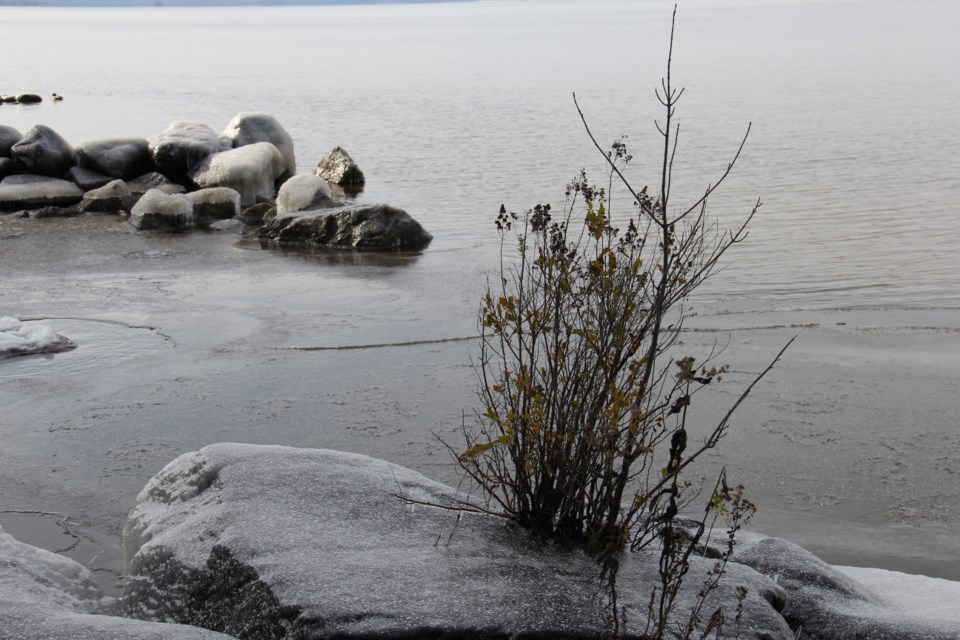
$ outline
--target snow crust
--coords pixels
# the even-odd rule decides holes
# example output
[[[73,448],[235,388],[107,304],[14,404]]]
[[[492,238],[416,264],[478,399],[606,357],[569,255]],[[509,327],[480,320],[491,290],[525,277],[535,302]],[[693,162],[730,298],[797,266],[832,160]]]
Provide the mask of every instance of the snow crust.
[[[314,174],[300,174],[290,178],[281,186],[277,198],[277,214],[300,212],[325,206],[329,207],[335,205],[330,187],[326,180]]]
[[[114,603],[108,598],[104,598],[89,570],[69,558],[22,543],[3,531],[0,526],[0,638],[12,640],[48,640],[52,639],[89,640],[231,640],[229,636],[193,627],[140,621],[107,615]]]
[[[46,325],[24,326],[19,319],[9,316],[1,316],[0,321],[0,359],[14,356],[56,352],[74,348],[76,345],[66,338],[56,333],[53,329]]]
[[[960,623],[960,582],[881,569],[840,566],[835,566],[838,570],[856,580],[867,588],[885,605],[904,615],[919,617],[935,621]]]

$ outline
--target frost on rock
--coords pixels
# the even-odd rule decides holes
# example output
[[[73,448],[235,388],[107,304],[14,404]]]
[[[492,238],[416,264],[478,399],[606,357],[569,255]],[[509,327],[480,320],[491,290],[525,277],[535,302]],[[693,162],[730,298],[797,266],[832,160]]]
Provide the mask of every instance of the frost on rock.
[[[325,214],[311,212],[282,216],[266,221],[260,232],[259,239],[267,245],[302,245],[352,249],[390,251],[399,250],[417,250],[427,246],[433,237],[418,222],[403,210],[383,204],[369,205],[354,205],[331,210]]]
[[[151,189],[142,196],[132,208],[129,223],[139,230],[152,230],[185,231],[192,230],[194,226],[194,209],[193,204],[187,196],[180,194],[168,194],[158,189]]]
[[[26,327],[16,318],[4,315],[0,320],[0,359],[17,356],[60,352],[76,348],[75,344],[67,338],[58,334],[51,328],[45,325],[38,325]]]
[[[495,517],[410,503],[414,501],[455,506],[469,500],[452,489],[405,468],[365,456],[334,451],[220,443],[182,456],[165,467],[141,492],[123,532],[128,601],[137,615],[181,622],[212,617],[240,624],[262,622],[276,633],[283,629],[289,637],[390,638],[440,637],[459,638],[522,637],[531,639],[603,637],[605,626],[596,563],[582,553],[532,540],[525,532]],[[725,581],[706,604],[711,612],[722,603],[733,620],[737,586],[748,588],[741,637],[787,640],[794,637],[772,603],[782,603],[786,596],[771,580],[743,566],[731,566]],[[658,579],[656,555],[626,554],[621,569],[619,601],[631,621],[644,620],[649,592]],[[688,608],[713,562],[696,559],[677,607]],[[223,585],[212,604],[196,595],[206,593],[211,584]]]
[[[273,144],[283,156],[286,162],[285,173],[290,176],[296,173],[296,164],[293,141],[290,135],[280,124],[273,115],[259,112],[244,112],[235,116],[227,126],[221,135],[221,139],[227,143],[229,148],[236,148],[259,142],[268,142]]]
[[[259,199],[272,201],[275,197],[277,180],[285,174],[286,162],[278,149],[270,142],[258,142],[209,156],[197,165],[190,173],[190,178],[199,188],[218,187],[230,187],[241,194],[241,206],[247,207],[256,203]]]
[[[775,578],[787,594],[789,600],[783,614],[791,626],[805,631],[801,639],[813,638],[826,639],[868,638],[872,640],[955,640],[960,637],[960,620],[925,615],[885,601],[847,573],[829,565],[802,548],[787,541],[745,532],[738,535],[734,560]]]
[[[285,181],[281,187],[277,196],[277,213],[281,214],[311,210],[339,205],[333,198],[329,184],[321,177],[311,174],[299,174]]]
[[[123,180],[116,179],[99,188],[91,190],[85,193],[79,209],[84,212],[118,213],[123,212],[129,212],[137,198],[132,193],[129,187]]]
[[[211,187],[186,194],[186,197],[193,203],[195,223],[200,226],[208,226],[217,221],[233,218],[240,213],[240,195],[236,190],[225,187]]]
[[[108,615],[114,603],[105,598],[88,570],[71,559],[22,543],[0,529],[0,638],[10,640],[232,640],[229,636],[191,627],[135,620]]]
[[[74,182],[49,177],[34,175],[11,175],[0,181],[0,210],[14,211],[25,209],[34,209],[50,206],[69,206],[80,202],[83,196],[83,192]]]
[[[220,150],[220,140],[214,131],[203,123],[187,121],[179,121],[171,124],[164,132],[148,139],[149,150],[154,163],[161,173],[170,176],[184,176],[197,164],[206,157]]]

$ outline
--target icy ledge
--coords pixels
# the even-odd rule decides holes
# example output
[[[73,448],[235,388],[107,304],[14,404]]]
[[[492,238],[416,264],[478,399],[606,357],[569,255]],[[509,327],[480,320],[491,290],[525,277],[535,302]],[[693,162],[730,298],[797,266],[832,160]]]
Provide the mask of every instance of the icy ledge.
[[[16,356],[60,352],[72,349],[76,347],[74,343],[65,337],[57,334],[50,327],[43,325],[24,327],[19,319],[3,315],[0,319],[0,359]]]

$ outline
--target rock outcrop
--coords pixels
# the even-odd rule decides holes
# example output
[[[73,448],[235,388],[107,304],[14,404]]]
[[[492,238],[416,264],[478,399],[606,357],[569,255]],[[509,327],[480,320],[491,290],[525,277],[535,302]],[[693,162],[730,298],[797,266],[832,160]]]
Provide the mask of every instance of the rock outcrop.
[[[382,204],[370,205],[355,205],[324,211],[316,211],[277,217],[265,223],[260,232],[260,240],[266,244],[274,243],[292,245],[322,246],[337,248],[384,250],[417,250],[427,246],[433,238],[419,223],[403,210]]]

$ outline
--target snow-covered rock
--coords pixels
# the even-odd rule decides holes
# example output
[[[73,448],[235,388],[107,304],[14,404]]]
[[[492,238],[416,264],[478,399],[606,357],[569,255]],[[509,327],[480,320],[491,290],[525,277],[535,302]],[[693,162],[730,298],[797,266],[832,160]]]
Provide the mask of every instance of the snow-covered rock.
[[[73,182],[50,177],[35,175],[22,174],[6,176],[0,183],[0,210],[14,211],[18,210],[35,209],[51,206],[69,206],[80,202],[83,196],[83,191]]]
[[[105,599],[89,571],[71,559],[22,543],[0,529],[0,638],[10,640],[234,640],[228,636],[199,628],[135,620],[107,615],[112,603]]]
[[[193,203],[184,194],[168,194],[158,189],[151,189],[139,199],[132,208],[129,223],[139,230],[152,230],[185,231],[194,229],[194,210]]]
[[[363,186],[365,182],[365,177],[363,173],[347,152],[341,146],[337,146],[314,168],[314,173],[331,183],[340,186],[358,188]]]
[[[84,212],[99,212],[110,213],[129,212],[137,199],[132,193],[127,183],[120,179],[116,179],[99,188],[88,191],[84,194],[79,209]]]
[[[148,140],[144,138],[117,138],[91,141],[81,145],[76,149],[78,165],[83,168],[98,172],[113,178],[131,179],[151,171],[153,166]],[[161,154],[167,153],[167,149],[161,144]],[[172,146],[172,142],[168,140],[165,144]]]
[[[299,174],[284,182],[277,195],[277,214],[289,213],[333,207],[339,205],[333,198],[329,184],[321,177],[311,174]]]
[[[229,187],[240,193],[242,207],[254,205],[259,199],[271,200],[275,198],[278,179],[285,175],[287,163],[280,151],[270,142],[258,142],[210,155],[195,166],[188,176],[199,188],[218,187]]]
[[[51,328],[45,325],[38,325],[25,327],[18,318],[3,315],[0,319],[0,359],[16,356],[46,353],[54,353],[72,349],[77,346],[67,338],[58,334]]]
[[[186,197],[193,203],[195,223],[199,226],[207,226],[217,221],[233,218],[240,212],[240,195],[236,190],[225,187],[212,187],[188,193]]]
[[[202,123],[189,121],[179,121],[171,124],[164,132],[148,139],[149,150],[154,163],[160,172],[171,177],[184,176],[203,159],[220,150],[220,139],[210,127]]]
[[[30,129],[22,138],[11,147],[11,157],[32,174],[54,177],[61,177],[75,162],[75,152],[73,148],[67,141],[51,128],[44,125],[37,125]]]
[[[9,126],[0,124],[0,157],[10,157],[11,147],[22,139],[22,134],[17,130]]]
[[[310,638],[508,638],[602,637],[606,625],[596,563],[580,552],[534,541],[523,531],[496,517],[417,504],[408,501],[458,506],[465,496],[410,470],[377,459],[342,452],[270,446],[221,444],[183,455],[165,467],[142,491],[124,529],[127,604],[140,616],[175,621],[203,618],[238,625],[260,622]],[[768,578],[737,564],[705,605],[706,618],[722,604],[733,621],[737,587],[747,588],[741,638],[786,639],[794,637],[772,603],[783,603],[784,592]],[[658,582],[656,555],[627,553],[620,568],[619,602],[635,625],[644,619],[651,587]],[[676,610],[687,612],[713,561],[695,559]]]
[[[319,212],[309,212],[277,217],[266,222],[260,232],[260,239],[268,243],[321,246],[341,248],[384,250],[415,250],[425,247],[433,237],[413,218],[403,210],[383,204],[370,205],[355,205]]]
[[[841,640],[856,638],[876,640],[957,640],[960,636],[960,619],[938,616],[890,603],[843,571],[829,565],[799,546],[784,540],[743,532],[738,537],[734,560],[773,578],[788,593],[788,603],[783,613],[791,627],[803,629],[800,640]]]
[[[290,175],[296,174],[296,163],[293,140],[289,134],[271,114],[258,112],[245,112],[237,115],[231,120],[221,135],[221,140],[226,142],[228,148],[235,148],[259,142],[268,142],[276,146],[283,156],[286,162],[285,174]]]

